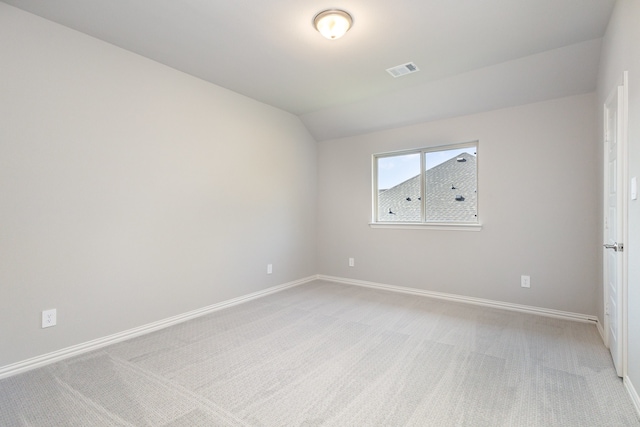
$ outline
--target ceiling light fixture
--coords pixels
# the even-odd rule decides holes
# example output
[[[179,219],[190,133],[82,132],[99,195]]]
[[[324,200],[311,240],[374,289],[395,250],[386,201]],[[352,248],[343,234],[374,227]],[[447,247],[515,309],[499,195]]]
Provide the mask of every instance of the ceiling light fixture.
[[[313,21],[315,27],[326,39],[334,40],[343,36],[350,28],[352,26],[353,20],[350,14],[345,11],[332,9],[323,11],[316,15]]]

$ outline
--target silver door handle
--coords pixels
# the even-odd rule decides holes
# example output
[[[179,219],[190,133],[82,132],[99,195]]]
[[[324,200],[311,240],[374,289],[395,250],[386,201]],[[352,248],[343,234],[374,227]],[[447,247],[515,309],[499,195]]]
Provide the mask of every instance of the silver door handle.
[[[618,252],[618,251],[622,252],[624,248],[623,244],[621,243],[616,243],[612,244],[604,244],[603,246],[607,249],[614,249],[614,251]]]

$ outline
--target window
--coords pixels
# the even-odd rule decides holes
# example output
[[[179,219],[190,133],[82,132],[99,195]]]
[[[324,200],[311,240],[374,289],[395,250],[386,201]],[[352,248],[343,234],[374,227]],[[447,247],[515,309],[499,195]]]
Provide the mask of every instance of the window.
[[[391,225],[478,226],[478,203],[477,162],[478,142],[431,148],[426,148],[400,152],[373,155],[374,196],[372,225]]]

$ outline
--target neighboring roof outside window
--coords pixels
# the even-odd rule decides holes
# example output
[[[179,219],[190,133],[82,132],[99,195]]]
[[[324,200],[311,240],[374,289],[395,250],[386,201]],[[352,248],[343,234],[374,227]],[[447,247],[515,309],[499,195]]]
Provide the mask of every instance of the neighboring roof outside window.
[[[466,153],[462,153],[430,169],[425,172],[426,222],[449,222],[472,223],[477,221],[477,191],[476,156]],[[421,222],[420,174],[389,189],[380,191],[378,195],[378,222]]]

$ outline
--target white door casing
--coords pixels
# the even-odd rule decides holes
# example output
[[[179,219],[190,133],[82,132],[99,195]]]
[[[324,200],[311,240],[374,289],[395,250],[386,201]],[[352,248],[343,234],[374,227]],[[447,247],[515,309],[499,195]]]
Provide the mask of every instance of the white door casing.
[[[626,187],[627,176],[626,153],[626,72],[622,84],[613,89],[604,106],[604,154],[605,158],[604,179],[604,253],[603,262],[605,313],[605,338],[611,353],[616,371],[619,376],[624,376],[626,372],[626,341],[626,297],[626,254],[623,249],[626,238]]]

